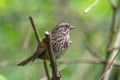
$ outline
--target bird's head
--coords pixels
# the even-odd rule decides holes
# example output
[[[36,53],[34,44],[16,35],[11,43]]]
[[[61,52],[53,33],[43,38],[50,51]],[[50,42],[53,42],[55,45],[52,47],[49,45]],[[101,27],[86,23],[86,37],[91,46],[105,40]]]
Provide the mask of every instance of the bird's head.
[[[62,31],[67,32],[68,32],[73,29],[75,29],[75,27],[70,25],[69,23],[61,23],[55,26],[57,27],[54,28],[52,32],[56,31],[55,32],[57,31],[60,32],[64,32]]]

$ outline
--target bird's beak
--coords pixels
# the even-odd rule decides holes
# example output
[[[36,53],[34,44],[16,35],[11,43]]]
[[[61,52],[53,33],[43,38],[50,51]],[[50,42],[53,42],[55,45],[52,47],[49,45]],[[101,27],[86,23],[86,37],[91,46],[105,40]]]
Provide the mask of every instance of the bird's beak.
[[[72,29],[76,29],[75,28],[74,26],[70,26],[70,30]]]

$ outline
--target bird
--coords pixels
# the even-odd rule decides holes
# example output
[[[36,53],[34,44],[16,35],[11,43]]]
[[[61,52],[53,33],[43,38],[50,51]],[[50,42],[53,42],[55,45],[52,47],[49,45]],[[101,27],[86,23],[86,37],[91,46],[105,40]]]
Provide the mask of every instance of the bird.
[[[54,55],[55,59],[59,59],[62,55],[64,55],[69,46],[71,42],[70,38],[69,31],[75,28],[75,27],[70,25],[70,24],[66,22],[62,22],[62,23],[57,24],[50,33],[51,34],[50,38],[51,36],[51,44],[53,51],[53,57]],[[46,38],[43,38],[42,40],[38,45],[34,53],[29,57],[24,60],[17,65],[19,66],[23,66],[29,63],[30,62],[32,62],[36,60],[36,59],[49,60],[50,58],[48,53],[48,49],[46,43]]]

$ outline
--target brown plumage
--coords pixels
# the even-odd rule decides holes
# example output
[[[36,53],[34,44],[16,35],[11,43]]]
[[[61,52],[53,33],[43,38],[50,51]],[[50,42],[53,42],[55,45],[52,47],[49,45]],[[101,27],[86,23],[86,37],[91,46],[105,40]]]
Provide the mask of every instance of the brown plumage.
[[[56,26],[51,32],[51,42],[55,58],[57,59],[63,55],[66,51],[69,46],[70,42],[69,31],[72,29],[74,29],[74,27],[69,25],[68,23],[61,23],[57,25]],[[48,60],[49,58],[47,47],[45,41],[46,41],[45,37],[39,44],[36,50],[33,55],[29,57],[17,65],[19,66],[23,66],[30,62],[30,61],[34,61],[36,59]]]

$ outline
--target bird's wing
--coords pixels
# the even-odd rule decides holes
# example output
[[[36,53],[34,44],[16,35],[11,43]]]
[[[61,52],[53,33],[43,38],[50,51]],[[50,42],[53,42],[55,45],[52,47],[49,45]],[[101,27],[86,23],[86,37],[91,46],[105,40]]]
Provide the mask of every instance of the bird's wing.
[[[34,54],[33,53],[34,56],[32,61],[35,61],[33,60],[40,58],[38,59],[42,59],[42,56],[45,55],[46,55],[47,49],[47,47],[44,41],[41,41],[38,46]]]

